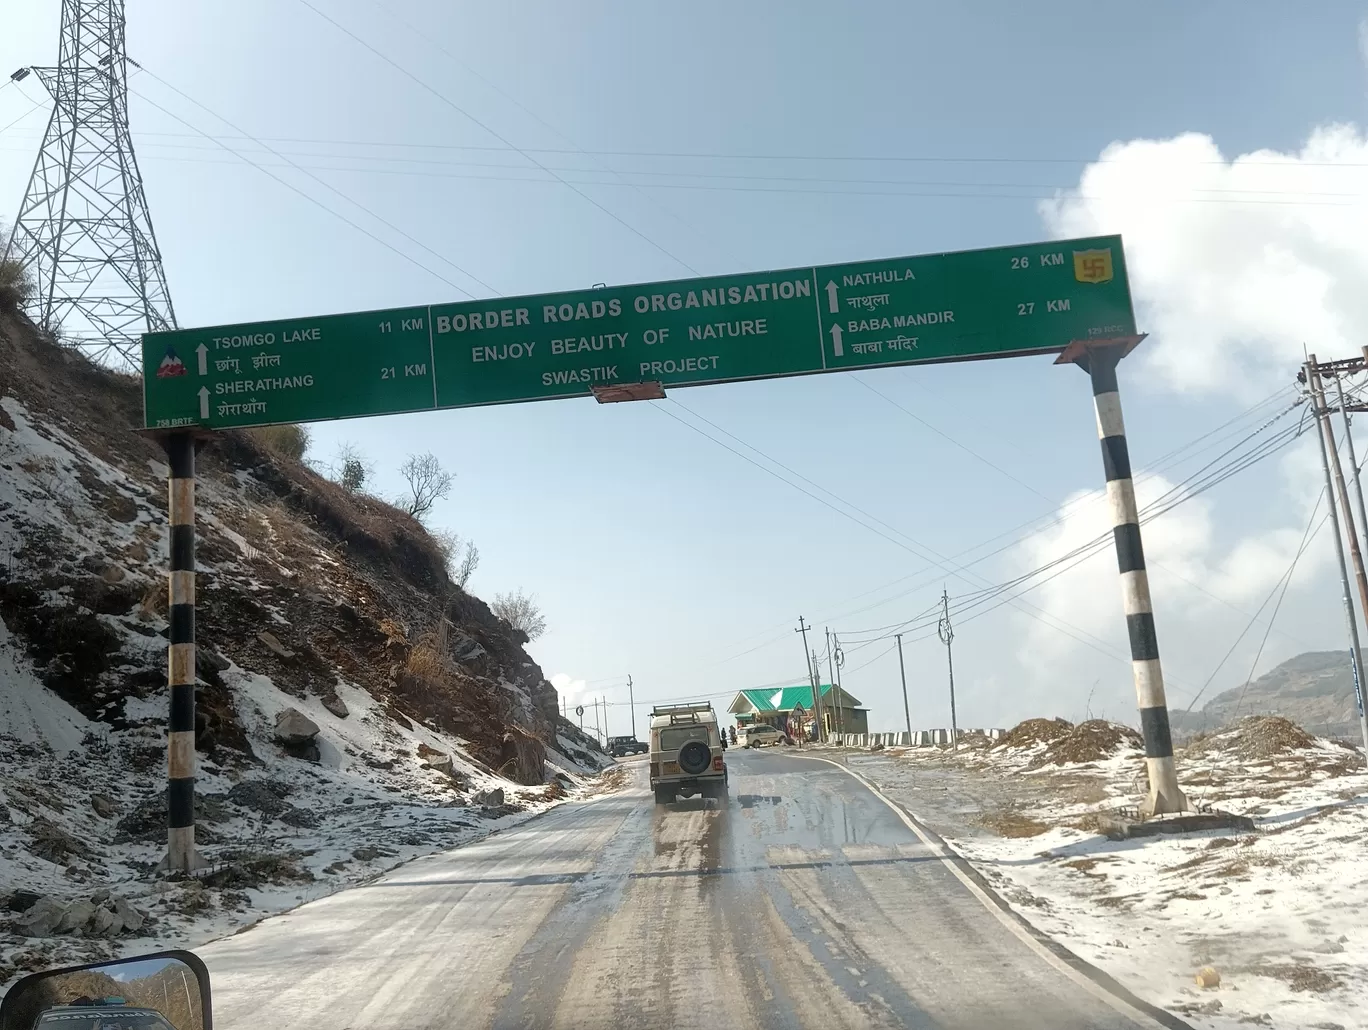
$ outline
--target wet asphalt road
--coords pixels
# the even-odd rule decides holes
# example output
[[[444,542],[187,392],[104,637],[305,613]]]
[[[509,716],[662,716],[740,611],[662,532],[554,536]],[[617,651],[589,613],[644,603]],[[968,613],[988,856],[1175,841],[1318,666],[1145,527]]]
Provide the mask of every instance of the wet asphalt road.
[[[754,754],[728,751],[732,795],[726,805],[694,799],[658,809],[647,789],[645,764],[633,762],[633,789],[589,803],[568,805],[482,842],[410,863],[374,883],[320,900],[201,950],[213,976],[215,1022],[225,1030],[446,1030],[592,1030],[909,1027],[1126,1030],[1157,1025],[1099,998],[1008,930],[896,814],[856,780],[828,764],[772,752]]]

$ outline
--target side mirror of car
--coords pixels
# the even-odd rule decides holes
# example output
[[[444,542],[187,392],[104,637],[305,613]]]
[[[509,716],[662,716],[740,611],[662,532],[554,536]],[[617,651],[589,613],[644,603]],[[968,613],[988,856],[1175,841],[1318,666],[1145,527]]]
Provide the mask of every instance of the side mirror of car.
[[[109,1030],[212,1030],[210,983],[209,973],[201,959],[187,951],[174,950],[81,966],[59,968],[32,974],[17,981],[0,1002],[0,1030],[90,1030],[96,1026]]]

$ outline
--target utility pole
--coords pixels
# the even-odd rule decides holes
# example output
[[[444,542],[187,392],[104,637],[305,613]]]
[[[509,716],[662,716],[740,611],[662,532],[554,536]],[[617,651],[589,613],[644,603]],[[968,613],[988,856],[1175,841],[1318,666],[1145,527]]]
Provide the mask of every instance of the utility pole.
[[[1335,453],[1333,435],[1325,405],[1314,355],[1308,355],[1304,370],[1307,384],[1312,392],[1313,406],[1320,431],[1317,435],[1320,443],[1329,513],[1341,575],[1343,604],[1349,631],[1351,647],[1350,658],[1361,731],[1366,749],[1368,749],[1368,715],[1365,715],[1362,654],[1356,617],[1353,606],[1348,570],[1346,564],[1335,500],[1336,491],[1332,475],[1331,456]],[[1357,556],[1357,538],[1351,527],[1349,537]],[[1349,516],[1347,498],[1342,497],[1341,502]],[[1339,479],[1341,494],[1343,490],[1342,475]],[[1337,454],[1335,464],[1338,469]]]
[[[1323,387],[1318,368],[1313,354],[1310,359],[1313,380],[1312,385],[1318,406],[1324,414],[1323,428],[1335,481],[1335,487],[1343,515],[1343,524],[1363,609],[1368,618],[1368,575],[1365,571],[1354,518],[1351,509],[1344,476]]]
[[[910,709],[908,703],[905,669],[902,647],[902,634],[895,634],[900,666],[900,672],[907,730],[910,736],[912,732],[912,726],[910,718]]]
[[[1366,511],[1358,464],[1352,437],[1351,423],[1342,384],[1341,374],[1335,374],[1335,380],[1340,411],[1344,427],[1345,440],[1351,467],[1352,481],[1356,497],[1359,520],[1358,526],[1363,533],[1368,534],[1368,511]],[[1365,608],[1365,619],[1368,619],[1368,608]]]
[[[628,675],[629,699],[629,707],[631,716],[630,735],[635,739],[635,717],[634,698],[633,683],[631,675]]]
[[[802,635],[805,657],[809,670],[809,677],[812,681],[813,697],[813,709],[817,724],[817,738],[819,742],[825,741],[825,730],[822,723],[821,710],[819,667],[816,662],[815,652],[811,652],[810,658],[806,636],[807,628],[804,618],[800,615],[799,626],[795,631]]]
[[[828,627],[826,631],[827,656],[828,660],[829,678],[834,687],[836,680],[834,653],[832,645],[832,635]],[[834,720],[839,741],[841,732],[839,722],[839,717]],[[839,703],[839,697],[836,702]]]
[[[948,590],[943,589],[943,606],[942,615],[938,625],[938,635],[947,648],[947,657],[949,673],[950,706],[951,718],[951,733],[953,749],[958,751],[958,738],[954,688],[953,671],[952,644],[954,636],[948,606]]]
[[[814,679],[813,686],[814,706],[818,719],[818,742],[824,742],[826,738],[826,731],[822,717],[822,710],[820,702],[820,665],[814,649],[811,658]]]
[[[839,639],[833,634],[835,665],[836,672],[834,685],[836,701],[836,721],[839,733],[844,734],[844,726],[843,686],[841,682],[841,673],[844,663],[844,655],[839,643]]]

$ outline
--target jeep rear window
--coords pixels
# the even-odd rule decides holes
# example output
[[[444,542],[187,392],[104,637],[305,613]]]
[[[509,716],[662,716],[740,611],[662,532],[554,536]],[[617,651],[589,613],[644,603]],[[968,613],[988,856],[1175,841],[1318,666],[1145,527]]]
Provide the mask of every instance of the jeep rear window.
[[[706,744],[709,743],[708,729],[704,726],[687,726],[662,729],[660,733],[660,745],[662,751],[674,751],[679,749],[690,740],[699,740]]]

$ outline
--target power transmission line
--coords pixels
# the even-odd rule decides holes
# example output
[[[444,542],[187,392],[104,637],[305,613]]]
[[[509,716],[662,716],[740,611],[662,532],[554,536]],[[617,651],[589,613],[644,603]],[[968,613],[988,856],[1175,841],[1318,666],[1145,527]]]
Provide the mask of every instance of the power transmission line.
[[[1301,541],[1286,572],[1276,581],[1265,599],[1227,651],[1188,706],[1188,714],[1192,710],[1248,632],[1253,628],[1264,609],[1278,594],[1279,600],[1269,621],[1269,625],[1264,638],[1265,642],[1274,622],[1292,576],[1302,555],[1329,519],[1328,512],[1317,524],[1316,517],[1325,494],[1323,487],[1314,505]],[[1255,667],[1262,652],[1262,643],[1255,659]],[[1244,701],[1242,692],[1240,702]]]
[[[555,184],[569,188],[694,274],[702,273],[577,187],[623,187],[641,193],[646,190],[670,190],[891,198],[985,200],[1056,200],[1061,192],[1075,189],[1072,184],[996,184],[926,180],[821,179],[775,176],[744,176],[708,173],[600,169],[614,179],[572,178],[563,173],[592,173],[596,170],[538,162],[529,155],[538,151],[511,148],[511,152],[522,154],[536,167],[470,162],[421,162],[416,159],[397,159],[410,163],[425,163],[545,173],[548,179],[520,175],[352,166],[312,162],[293,166],[313,170],[410,177]],[[1230,196],[1142,195],[1148,203],[1315,207],[1356,207],[1368,199],[1368,193],[1338,193],[1229,189]],[[716,184],[697,182],[632,182],[628,176],[686,179],[713,178],[745,181],[868,184],[929,188],[895,189],[845,189],[811,186]],[[315,155],[324,160],[394,160],[360,155]],[[173,157],[161,156],[160,160],[176,160],[200,163],[224,163],[211,158]],[[1107,199],[1097,196],[1071,192],[1069,199],[1083,201]],[[1035,192],[992,192],[1001,189]],[[1317,197],[1342,199],[1312,200]]]
[[[976,565],[1014,546],[1028,534],[1021,533],[1049,520],[1046,529],[1061,524],[1104,499],[1106,494],[1094,492],[1074,504],[1060,506],[987,539],[954,555],[955,559],[963,558],[984,547],[1010,536],[1007,543],[966,563],[965,567]],[[1184,444],[1162,455],[1143,473],[1136,477],[1136,483],[1145,482],[1183,460],[1183,453],[1196,448],[1195,453],[1201,453],[1201,443],[1257,413],[1283,395],[1287,388],[1280,388],[1240,413]],[[836,621],[884,606],[922,588],[920,582],[892,597],[831,617],[829,621]],[[845,604],[923,575],[928,569],[921,569],[848,597],[840,605]],[[737,645],[786,626],[786,621],[737,641]],[[781,635],[774,638],[774,642],[785,638]],[[756,647],[742,653],[751,653]]]
[[[1123,660],[1123,657],[1118,654],[1109,647],[1104,642],[1090,634],[1085,635],[1091,637],[1093,642],[1084,639],[1075,633],[1070,631],[1071,624],[1064,620],[1058,620],[1064,624],[1059,625],[1052,621],[1046,620],[1057,618],[1042,610],[1033,605],[1026,606],[1040,614],[1033,616],[1032,611],[1023,609],[1016,602],[1020,600],[1021,595],[1045,583],[1054,578],[1092,556],[1095,552],[1104,548],[1110,540],[1110,534],[1102,534],[1096,539],[1066,555],[1049,563],[1041,568],[1007,583],[988,587],[984,589],[977,591],[969,596],[975,599],[972,603],[957,607],[956,614],[958,615],[965,611],[978,606],[1004,594],[1015,585],[1020,585],[1027,580],[1051,568],[1066,562],[1071,558],[1075,559],[1063,569],[1046,579],[1031,586],[1026,587],[1014,594],[1005,598],[986,610],[970,616],[964,621],[971,621],[979,615],[984,615],[1006,604],[1012,604],[1024,613],[1052,628],[1103,654],[1118,660]],[[900,546],[906,546],[888,537],[884,534],[860,521],[847,513],[842,511],[797,484],[785,479],[773,470],[761,465],[757,462],[726,444],[722,441],[718,440],[680,418],[667,410],[662,408],[667,414],[686,425],[690,428],[723,447],[752,464],[760,468],[769,474],[783,481],[805,493],[827,506],[851,519],[859,524],[883,537]],[[1162,514],[1184,500],[1190,499],[1220,482],[1239,471],[1248,466],[1238,462],[1233,466],[1225,470],[1223,474],[1218,475],[1214,474],[1210,481],[1203,484],[1198,488],[1192,490],[1187,494],[1180,496],[1176,500],[1171,498],[1177,488],[1172,489],[1161,497],[1161,501],[1167,500],[1167,504],[1159,507],[1156,512],[1154,504],[1146,508],[1147,514],[1143,521],[1147,521],[1158,514]],[[1273,419],[1270,420],[1250,434],[1245,437],[1243,442],[1247,442],[1255,437],[1290,411],[1295,409],[1298,405],[1290,406]],[[774,461],[762,452],[746,443],[710,421],[703,418],[704,421],[726,435],[731,436],[743,445],[748,447],[769,460]],[[851,649],[852,652],[861,648],[880,639],[887,639],[894,634],[888,634],[888,635],[865,641]],[[1223,428],[1231,422],[1227,422],[1199,438],[1194,443],[1200,442]],[[1266,450],[1257,460],[1262,460],[1262,457],[1267,457],[1281,447],[1274,447]],[[907,627],[916,621],[915,618],[905,623],[898,624],[898,628],[906,632]],[[1269,398],[1265,398],[1264,400],[1256,403],[1250,410],[1255,410],[1263,406],[1268,402]],[[1282,445],[1283,447],[1294,438],[1299,429],[1294,429]],[[741,653],[744,654],[761,649],[761,647],[768,646],[769,641]],[[1215,462],[1209,462],[1199,471],[1199,474],[1210,468]],[[693,414],[696,414],[683,405],[678,405]],[[911,643],[924,638],[923,637],[916,637]],[[1223,453],[1228,454],[1236,448],[1232,448]],[[824,492],[829,493],[831,492],[819,487]],[[1229,421],[1237,421],[1241,416],[1237,416],[1236,419]],[[808,482],[812,482],[804,477],[799,476]],[[787,469],[787,467],[777,462],[776,463]],[[830,494],[840,500],[842,500],[836,495]],[[1180,483],[1179,488],[1185,484]],[[1185,448],[1179,448],[1178,452]],[[1193,479],[1193,477],[1189,477],[1189,481]],[[1076,630],[1079,627],[1071,627]],[[914,627],[913,632],[917,628],[921,627]],[[735,657],[739,657],[742,655],[736,655]],[[1174,686],[1179,686],[1176,682]],[[726,661],[731,659],[723,659]]]
[[[701,273],[629,223],[581,189],[576,183],[566,179],[534,157],[530,152],[521,149],[404,66],[385,54],[376,47],[322,11],[309,0],[297,1],[344,34],[477,126],[568,188],[603,213],[660,252],[696,275]]]
[[[962,620],[966,622],[990,613],[1006,604],[1010,603],[1027,591],[1033,590],[1056,578],[1060,575],[1103,550],[1107,547],[1110,542],[1109,537],[1104,535],[1089,544],[1076,549],[1063,559],[1058,559],[1042,567],[1027,574],[1008,584],[1004,584],[1000,589],[990,592],[983,592],[987,594],[991,593],[992,596],[983,596],[969,604],[957,607],[956,612],[957,616],[964,612],[968,611],[983,604],[992,599],[992,597],[1005,591],[1013,585],[1019,585],[1025,580],[1032,577],[1049,568],[1059,564],[1066,559],[1072,556],[1074,560],[1070,562],[1050,576],[1044,579],[1024,587],[1015,594],[1002,600],[988,608],[980,611]],[[1142,522],[1146,522],[1160,514],[1162,514],[1183,501],[1195,496],[1202,491],[1199,490],[1185,495],[1177,500],[1172,502],[1167,506],[1156,512],[1151,510],[1148,515],[1142,517]],[[864,641],[850,649],[853,652],[882,640],[886,640],[902,634],[895,633],[893,634],[887,634]],[[935,634],[928,632],[923,635],[913,638],[912,642],[928,639]],[[909,632],[907,627],[917,620],[913,619],[898,628],[904,633]],[[920,629],[929,629],[930,625],[929,619],[924,624],[913,627],[912,631]],[[1105,654],[1109,653],[1100,648],[1094,647],[1093,649]],[[1121,660],[1121,656],[1114,654],[1112,656]],[[1180,686],[1179,682],[1175,680],[1174,686]],[[1239,471],[1241,467],[1235,467],[1234,471]],[[1270,623],[1269,629],[1271,633],[1272,624]],[[872,661],[883,655],[882,654],[871,660]],[[1066,635],[1074,636],[1072,634],[1068,634],[1066,630]],[[1087,641],[1079,641],[1087,644]],[[1270,451],[1267,453],[1274,453],[1274,451]],[[1228,478],[1227,474],[1224,478]],[[1203,489],[1210,488],[1208,486]],[[864,664],[871,664],[867,662]]]
[[[225,117],[153,72],[144,68],[146,74],[160,84],[201,109],[220,122],[240,133],[246,138],[276,156],[337,196],[346,201],[439,260],[450,266],[491,293],[501,295],[499,291],[463,267],[427,245],[396,225],[261,140],[254,137]],[[448,280],[442,280],[474,300],[474,295]],[[245,156],[228,148],[230,152],[240,157]]]
[[[434,47],[455,64],[474,77],[573,148],[571,152],[594,160],[593,156],[567,135],[450,51],[429,33],[420,30],[379,0],[369,0],[373,6],[389,17],[398,22],[427,44]],[[648,203],[662,211],[683,226],[702,238],[691,224],[666,207],[638,186],[624,179],[620,171],[607,167],[595,160],[595,164],[605,172],[617,176],[622,183],[630,187]],[[707,241],[715,245],[722,241],[711,239]],[[555,169],[561,171],[572,169]]]
[[[295,184],[276,174],[263,164],[254,161],[247,156],[230,148],[224,144],[223,149],[248,165],[255,168],[319,208],[365,235],[372,240],[465,295],[474,298],[468,291],[459,285],[340,212],[330,207]],[[183,125],[198,131],[193,124],[137,91],[131,91],[142,100]],[[207,133],[201,133],[205,138],[212,139]]]
[[[806,494],[826,506],[868,529],[892,543],[926,560],[925,557],[909,546],[856,519],[851,515],[796,483],[785,479],[768,467],[763,465],[675,415],[663,406],[653,405],[653,409],[661,411],[708,439],[730,451],[770,475]],[[1089,642],[1058,623],[1062,622],[1068,625],[1066,620],[1061,620],[1032,604],[1023,601],[1018,604],[1018,598],[1013,597],[1004,602],[1012,604],[1024,613],[1045,625],[1103,653],[1112,653],[1100,639],[1085,631],[1081,631],[1086,637],[1091,637],[1094,643]],[[950,571],[954,571],[941,555],[941,560],[930,562]]]
[[[579,147],[568,148],[494,146],[424,142],[420,143],[290,136],[286,137],[270,137],[271,141],[329,145],[497,152],[517,152],[595,156],[615,156],[701,160],[724,160],[805,161],[831,163],[1061,164],[1082,165],[1126,163],[1120,160],[1097,157],[1062,158],[932,155],[900,156],[896,155],[818,154],[772,154],[591,149]],[[1368,162],[1313,162],[1299,160],[1294,167],[1285,161],[1241,160],[1241,166],[1268,166],[1286,170],[1311,167],[1348,168],[1368,167]],[[1183,161],[1194,166],[1230,167],[1230,161]],[[522,105],[468,66],[461,65],[515,104]],[[553,126],[546,125],[564,138]],[[535,114],[523,107],[534,119]],[[177,134],[161,133],[170,137]]]

